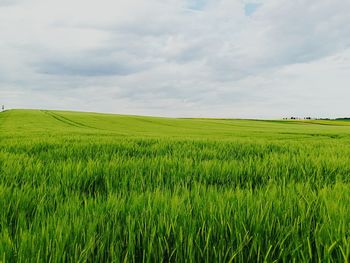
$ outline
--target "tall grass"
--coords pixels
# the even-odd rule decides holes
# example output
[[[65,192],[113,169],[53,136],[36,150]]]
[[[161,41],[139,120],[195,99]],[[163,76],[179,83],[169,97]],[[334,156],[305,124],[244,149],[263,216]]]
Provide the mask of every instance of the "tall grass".
[[[261,262],[348,262],[350,257],[350,126],[345,122],[314,123],[310,122],[271,122],[238,120],[170,119],[42,111],[11,111],[0,114],[0,261],[7,262]]]

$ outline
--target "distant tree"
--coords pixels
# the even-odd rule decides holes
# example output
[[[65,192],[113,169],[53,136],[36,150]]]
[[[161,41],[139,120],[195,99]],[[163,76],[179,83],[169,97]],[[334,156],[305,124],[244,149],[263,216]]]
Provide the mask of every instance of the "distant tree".
[[[336,118],[336,120],[350,120],[350,117],[344,117],[342,118]]]

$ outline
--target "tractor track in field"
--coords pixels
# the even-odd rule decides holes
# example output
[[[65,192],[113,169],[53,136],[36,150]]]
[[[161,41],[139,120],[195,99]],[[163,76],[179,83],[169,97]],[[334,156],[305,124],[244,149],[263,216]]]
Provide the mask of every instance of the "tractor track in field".
[[[43,110],[41,111],[48,115],[60,122],[61,122],[70,126],[81,128],[85,128],[99,130],[103,130],[92,126],[91,126],[78,122],[72,120],[66,117],[64,117],[56,113],[51,112],[49,111],[45,111]]]

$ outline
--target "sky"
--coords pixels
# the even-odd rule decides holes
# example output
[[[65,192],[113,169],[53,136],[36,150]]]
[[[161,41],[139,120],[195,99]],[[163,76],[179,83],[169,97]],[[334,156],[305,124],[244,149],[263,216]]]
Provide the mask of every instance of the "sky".
[[[130,0],[0,0],[0,104],[4,104],[6,108],[54,109],[177,117],[268,118],[278,118],[295,116],[326,117],[350,117],[350,1],[344,0]]]

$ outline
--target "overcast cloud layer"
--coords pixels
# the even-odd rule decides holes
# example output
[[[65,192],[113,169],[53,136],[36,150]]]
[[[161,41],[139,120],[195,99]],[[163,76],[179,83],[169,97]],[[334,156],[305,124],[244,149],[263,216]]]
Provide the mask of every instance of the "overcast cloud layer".
[[[0,0],[0,103],[10,108],[37,108],[77,110],[160,116],[208,117],[275,118],[295,115],[300,116],[329,117],[350,116],[350,1],[340,0],[263,0],[259,1],[239,0],[93,0]]]

